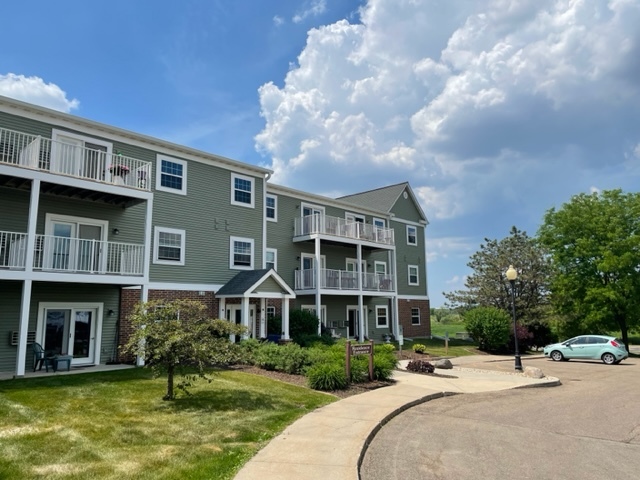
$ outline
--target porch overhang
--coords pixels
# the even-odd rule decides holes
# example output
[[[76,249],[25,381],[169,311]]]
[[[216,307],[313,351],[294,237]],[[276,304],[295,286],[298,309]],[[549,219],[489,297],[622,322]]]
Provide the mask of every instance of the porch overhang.
[[[260,269],[240,272],[219,289],[216,293],[216,297],[221,299],[232,298],[267,298],[290,299],[296,298],[296,294],[293,290],[279,274],[274,269]]]

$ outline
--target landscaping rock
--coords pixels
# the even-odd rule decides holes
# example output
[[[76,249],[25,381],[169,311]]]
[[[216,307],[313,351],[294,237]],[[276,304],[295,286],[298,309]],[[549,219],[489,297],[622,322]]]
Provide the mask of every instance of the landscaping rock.
[[[451,369],[454,367],[453,366],[449,359],[442,359],[434,362],[433,361],[433,365],[436,367],[434,368],[445,369]]]
[[[524,370],[524,376],[532,378],[539,378],[537,379],[544,378],[544,375],[545,376],[540,368],[527,366]]]

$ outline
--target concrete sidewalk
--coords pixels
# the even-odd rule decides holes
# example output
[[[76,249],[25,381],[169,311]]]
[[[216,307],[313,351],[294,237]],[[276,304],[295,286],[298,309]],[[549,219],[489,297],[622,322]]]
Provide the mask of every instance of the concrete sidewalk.
[[[415,374],[404,371],[396,371],[393,377],[396,384],[344,399],[316,410],[299,419],[254,456],[242,469],[234,479],[239,480],[279,480],[283,479],[358,480],[358,466],[370,441],[384,424],[405,409],[432,399],[454,394],[496,391],[516,388],[560,385],[559,379],[552,377],[535,379],[494,368],[506,358],[484,356],[472,358],[467,357],[462,361],[466,366],[457,366],[459,358],[452,359],[454,370],[437,370],[436,373],[457,378],[446,378]],[[493,370],[479,370],[477,365],[494,361]]]

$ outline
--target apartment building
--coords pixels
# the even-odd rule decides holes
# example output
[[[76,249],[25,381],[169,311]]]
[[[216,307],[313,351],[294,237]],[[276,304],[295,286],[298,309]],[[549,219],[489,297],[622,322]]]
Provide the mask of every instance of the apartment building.
[[[154,299],[193,298],[205,303],[211,315],[246,325],[250,337],[265,338],[270,315],[282,316],[282,337],[289,338],[289,311],[294,308],[312,309],[337,337],[382,339],[403,329],[405,336],[424,336],[430,334],[424,231],[428,222],[407,182],[333,199],[268,183],[271,170],[0,96],[0,338],[0,371],[20,376],[33,367],[32,343],[37,342],[50,354],[72,355],[72,367],[120,361],[118,347],[125,342],[130,328],[127,318],[136,302]]]

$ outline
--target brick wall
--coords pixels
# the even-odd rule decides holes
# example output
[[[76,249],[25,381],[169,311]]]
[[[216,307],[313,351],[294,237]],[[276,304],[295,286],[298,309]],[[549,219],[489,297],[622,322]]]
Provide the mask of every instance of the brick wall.
[[[398,301],[399,321],[403,328],[403,336],[409,338],[422,338],[431,336],[430,321],[430,304],[428,300],[409,300],[399,299]],[[420,325],[412,325],[412,308],[418,308],[420,312]]]

